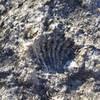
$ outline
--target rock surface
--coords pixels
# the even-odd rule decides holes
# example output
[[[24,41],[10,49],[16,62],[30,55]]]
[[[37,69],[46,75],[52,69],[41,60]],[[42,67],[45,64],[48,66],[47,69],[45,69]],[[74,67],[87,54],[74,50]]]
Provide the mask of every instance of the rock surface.
[[[100,37],[100,0],[0,0],[0,100],[99,100],[100,96]]]

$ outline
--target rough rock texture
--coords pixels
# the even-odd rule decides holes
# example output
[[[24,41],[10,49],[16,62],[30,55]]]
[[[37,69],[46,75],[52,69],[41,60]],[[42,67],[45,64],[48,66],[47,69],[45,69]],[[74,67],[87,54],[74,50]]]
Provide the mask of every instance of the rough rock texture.
[[[99,100],[100,96],[100,0],[0,0],[0,100]]]

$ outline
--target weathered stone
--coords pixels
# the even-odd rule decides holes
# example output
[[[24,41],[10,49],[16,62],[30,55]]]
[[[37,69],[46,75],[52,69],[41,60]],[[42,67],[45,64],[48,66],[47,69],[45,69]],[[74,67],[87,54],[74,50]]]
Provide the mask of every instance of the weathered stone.
[[[0,0],[0,100],[54,100],[58,99],[63,100],[89,100],[93,99],[95,100],[99,100],[100,96],[100,54],[100,10],[99,12],[100,6],[100,0]]]

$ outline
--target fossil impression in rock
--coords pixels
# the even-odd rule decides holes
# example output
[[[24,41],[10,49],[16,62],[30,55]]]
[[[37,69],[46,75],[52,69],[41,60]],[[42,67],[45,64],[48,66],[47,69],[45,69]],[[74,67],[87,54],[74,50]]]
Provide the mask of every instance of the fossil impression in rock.
[[[56,34],[50,33],[52,34],[42,34],[36,37],[33,44],[32,49],[31,55],[33,60],[35,60],[35,63],[38,64],[43,71],[54,72],[64,72],[65,68],[68,66],[68,62],[72,61],[74,59],[76,50],[77,50],[77,47],[74,42],[71,38],[65,38],[65,35],[63,34]]]

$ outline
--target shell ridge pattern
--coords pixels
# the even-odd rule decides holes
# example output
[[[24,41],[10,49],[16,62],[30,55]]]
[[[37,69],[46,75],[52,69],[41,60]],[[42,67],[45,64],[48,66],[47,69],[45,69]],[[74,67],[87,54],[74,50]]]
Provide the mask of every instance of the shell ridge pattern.
[[[36,61],[36,62],[42,69],[43,70],[51,72],[64,72],[64,68],[67,66],[67,62],[73,60],[75,56],[76,46],[72,39],[71,38],[67,38],[67,40],[64,35],[65,34],[54,34],[50,33],[52,34],[42,34],[40,35],[36,38],[35,39],[33,45],[33,54],[35,55]]]

